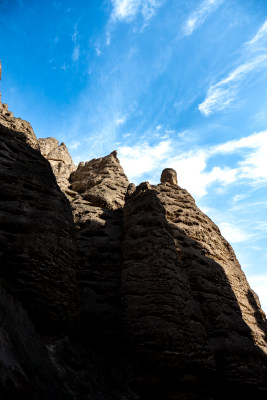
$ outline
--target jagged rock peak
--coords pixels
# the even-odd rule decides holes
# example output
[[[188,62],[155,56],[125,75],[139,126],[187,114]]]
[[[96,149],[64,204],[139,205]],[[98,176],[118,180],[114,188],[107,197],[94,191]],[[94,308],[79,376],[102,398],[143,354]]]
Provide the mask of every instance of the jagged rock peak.
[[[80,163],[76,171],[72,173],[70,178],[71,184],[71,189],[81,194],[84,199],[88,201],[93,205],[113,209],[121,208],[124,204],[124,199],[129,183],[128,179],[123,170],[117,157],[117,152],[113,151],[109,155],[83,163]]]
[[[177,174],[175,170],[171,168],[166,168],[162,171],[161,178],[161,183],[169,183],[173,185],[177,185]]]
[[[42,138],[38,139],[38,143],[40,148],[41,153],[50,163],[58,184],[62,191],[68,196],[74,197],[75,193],[72,192],[69,188],[70,183],[69,180],[70,174],[77,168],[72,159],[68,151],[67,146],[63,142],[59,145],[58,140],[52,137]]]

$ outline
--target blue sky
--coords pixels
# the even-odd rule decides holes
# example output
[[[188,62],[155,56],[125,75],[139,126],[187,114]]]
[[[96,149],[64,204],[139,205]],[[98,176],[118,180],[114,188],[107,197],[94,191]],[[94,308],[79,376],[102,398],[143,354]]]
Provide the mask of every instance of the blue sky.
[[[177,170],[179,184],[194,196],[199,207],[217,223],[226,239],[230,241],[253,288],[259,294],[262,305],[267,310],[267,47],[267,0],[101,0],[76,1],[0,0],[0,57],[3,67],[1,87],[2,99],[17,116],[30,121],[38,138],[52,136],[66,143],[73,158],[76,163],[105,155],[117,148],[122,164],[130,180],[136,183],[146,180],[158,184],[162,168],[172,167]]]

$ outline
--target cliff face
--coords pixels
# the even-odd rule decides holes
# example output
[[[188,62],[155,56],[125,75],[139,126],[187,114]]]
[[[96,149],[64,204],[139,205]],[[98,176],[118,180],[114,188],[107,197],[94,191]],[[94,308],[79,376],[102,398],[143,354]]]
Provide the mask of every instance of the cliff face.
[[[266,398],[267,392],[267,323],[256,294],[250,288],[232,248],[221,235],[217,226],[199,209],[188,192],[177,185],[176,172],[171,169],[164,170],[159,185],[151,186],[147,181],[136,187],[129,182],[121,167],[116,153],[75,166],[65,145],[52,138],[36,140],[32,129],[22,128],[13,116],[13,129],[5,122],[0,127],[0,176],[2,188],[0,198],[1,215],[0,224],[1,262],[0,274],[2,290],[0,306],[1,312],[0,399],[19,398],[35,399],[152,400]]]
[[[0,277],[4,285],[17,295],[27,306],[36,321],[50,329],[50,322],[61,324],[72,323],[77,311],[76,304],[78,300],[74,269],[76,249],[76,244],[74,227],[68,201],[59,189],[49,164],[41,155],[39,151],[34,149],[24,142],[25,138],[24,133],[18,133],[0,125],[0,180],[1,184],[0,201],[1,212],[0,231],[0,246],[1,258]]]

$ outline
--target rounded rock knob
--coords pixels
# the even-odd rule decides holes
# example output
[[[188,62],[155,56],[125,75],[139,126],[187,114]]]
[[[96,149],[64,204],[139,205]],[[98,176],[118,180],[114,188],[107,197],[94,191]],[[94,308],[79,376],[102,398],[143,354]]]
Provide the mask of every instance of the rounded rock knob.
[[[166,168],[162,171],[161,178],[161,183],[169,183],[173,185],[177,185],[177,174],[175,170],[171,168]]]

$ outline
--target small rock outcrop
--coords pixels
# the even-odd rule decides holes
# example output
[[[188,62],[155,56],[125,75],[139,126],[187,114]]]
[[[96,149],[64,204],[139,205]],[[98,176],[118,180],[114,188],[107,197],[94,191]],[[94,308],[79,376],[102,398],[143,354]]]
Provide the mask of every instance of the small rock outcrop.
[[[162,172],[160,181],[162,182],[160,183],[169,183],[173,185],[177,185],[177,174],[175,170],[171,168],[165,168]]]

